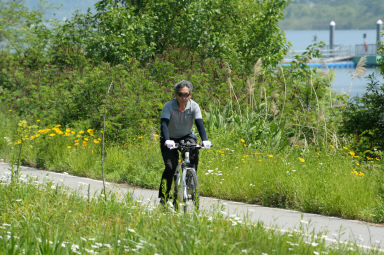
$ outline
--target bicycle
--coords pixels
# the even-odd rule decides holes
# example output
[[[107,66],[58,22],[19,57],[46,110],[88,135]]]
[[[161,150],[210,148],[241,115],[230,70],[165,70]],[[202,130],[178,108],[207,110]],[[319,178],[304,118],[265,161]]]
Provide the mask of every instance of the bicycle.
[[[181,152],[183,160],[179,163],[176,169],[174,176],[174,206],[177,211],[182,203],[184,213],[188,212],[187,211],[188,203],[191,202],[196,210],[199,209],[198,180],[196,172],[194,165],[191,165],[189,155],[192,150],[204,148],[200,145],[191,143],[188,141],[181,140],[180,143],[176,144],[175,150],[176,148]]]

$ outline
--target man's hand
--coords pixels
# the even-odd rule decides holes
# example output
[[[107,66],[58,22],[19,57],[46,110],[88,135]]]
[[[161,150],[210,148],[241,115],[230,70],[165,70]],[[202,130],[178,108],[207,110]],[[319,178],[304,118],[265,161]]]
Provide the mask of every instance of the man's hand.
[[[207,140],[202,142],[203,143],[203,147],[207,149],[209,149],[212,145],[210,141]]]
[[[170,149],[176,148],[175,143],[173,140],[166,140],[165,142],[165,146]]]

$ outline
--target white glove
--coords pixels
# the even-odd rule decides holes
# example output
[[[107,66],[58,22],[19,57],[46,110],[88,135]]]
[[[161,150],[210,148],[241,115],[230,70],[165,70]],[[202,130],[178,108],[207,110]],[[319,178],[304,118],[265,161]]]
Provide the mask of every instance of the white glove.
[[[209,149],[212,145],[210,141],[207,140],[202,142],[203,143],[203,147],[207,149]]]
[[[165,142],[165,146],[170,149],[172,149],[176,147],[175,144],[176,143],[172,140],[166,140]]]

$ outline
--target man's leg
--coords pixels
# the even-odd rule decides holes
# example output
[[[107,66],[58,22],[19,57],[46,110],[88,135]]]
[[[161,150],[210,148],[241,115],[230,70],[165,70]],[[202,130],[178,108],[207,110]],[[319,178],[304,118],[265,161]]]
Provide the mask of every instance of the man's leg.
[[[190,163],[194,165],[195,167],[196,173],[197,171],[199,159],[199,150],[197,149],[190,151]],[[192,134],[193,135],[189,135],[186,139],[185,137],[185,141],[189,141],[190,143],[197,144],[197,140],[196,136]]]
[[[162,175],[161,181],[159,189],[159,198],[160,198],[165,202],[168,198],[170,191],[174,175],[177,167],[179,155],[178,156],[178,152],[176,149],[172,150],[171,150],[164,146],[164,141],[160,141],[161,150],[164,163],[165,167],[164,171]]]

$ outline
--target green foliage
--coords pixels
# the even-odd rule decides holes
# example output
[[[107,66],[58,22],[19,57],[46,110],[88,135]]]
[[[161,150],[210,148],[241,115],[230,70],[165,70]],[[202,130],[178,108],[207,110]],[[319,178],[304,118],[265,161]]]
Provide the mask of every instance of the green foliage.
[[[237,69],[242,70],[248,70],[255,59],[263,57],[266,65],[276,65],[282,58],[287,49],[284,37],[277,25],[282,16],[282,11],[286,4],[284,0],[253,1],[245,0],[238,1],[206,0],[193,0],[188,1],[170,1],[166,2],[156,1],[132,1],[128,2],[102,1],[96,4],[97,14],[88,13],[83,15],[77,15],[71,20],[56,29],[56,40],[53,49],[72,43],[76,49],[82,48],[84,54],[96,61],[107,61],[113,65],[118,64],[128,65],[133,57],[142,62],[146,62],[158,54],[162,54],[169,49],[174,48],[184,49],[198,53],[202,59],[211,58],[227,61]]]
[[[383,150],[384,146],[384,134],[383,130],[384,116],[384,84],[379,85],[379,83],[373,73],[368,76],[370,81],[367,87],[367,91],[359,98],[354,98],[347,106],[343,114],[343,130],[346,134],[353,135],[355,144],[359,151],[367,151],[368,155],[371,156],[369,151],[376,150]]]

